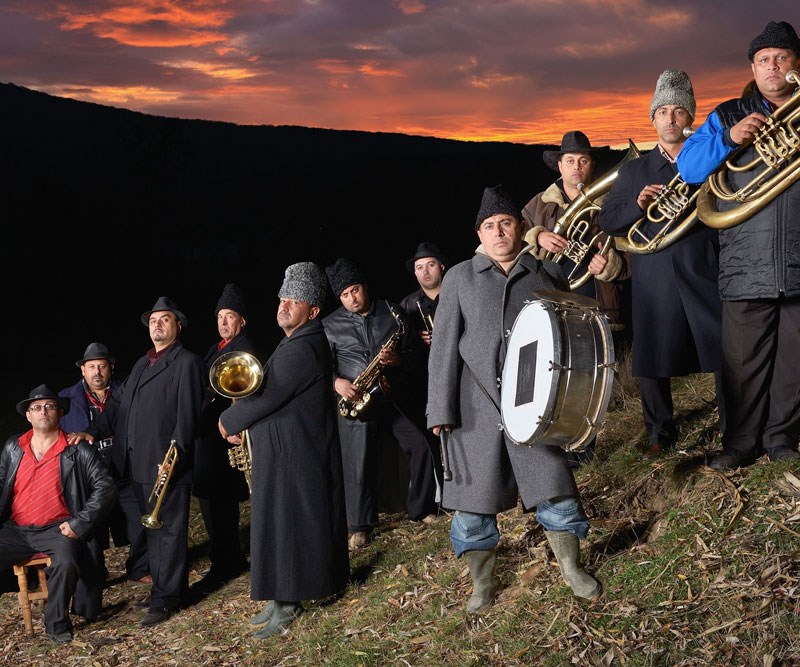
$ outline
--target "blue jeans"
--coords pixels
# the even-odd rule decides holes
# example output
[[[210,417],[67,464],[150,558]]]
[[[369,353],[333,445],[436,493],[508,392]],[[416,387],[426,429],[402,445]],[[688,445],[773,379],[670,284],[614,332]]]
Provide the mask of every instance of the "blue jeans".
[[[492,550],[497,544],[500,538],[495,514],[481,514],[456,510],[451,521],[450,537],[456,556],[460,557],[463,552],[470,550]],[[583,539],[588,534],[589,522],[577,496],[553,498],[538,505],[536,509],[536,520],[546,531],[568,531]]]

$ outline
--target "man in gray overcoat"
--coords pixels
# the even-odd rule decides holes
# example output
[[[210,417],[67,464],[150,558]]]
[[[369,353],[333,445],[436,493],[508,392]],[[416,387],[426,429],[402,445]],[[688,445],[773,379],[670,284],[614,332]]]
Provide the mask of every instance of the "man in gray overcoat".
[[[264,381],[258,392],[236,401],[220,415],[219,433],[233,444],[241,444],[240,432],[248,428],[252,450],[251,599],[268,601],[261,612],[249,620],[252,625],[267,624],[255,633],[256,638],[267,638],[282,632],[301,611],[300,600],[321,599],[341,592],[347,586],[349,567],[343,474],[334,397],[331,352],[319,315],[328,286],[324,271],[309,261],[288,266],[279,294],[277,320],[285,335],[265,365]]]
[[[501,185],[485,189],[475,225],[480,244],[473,258],[450,268],[443,281],[429,363],[427,422],[435,434],[449,430],[448,452],[453,478],[444,484],[443,506],[454,511],[449,534],[457,557],[465,556],[472,577],[473,589],[466,611],[479,614],[491,605],[500,583],[495,573],[496,546],[499,540],[496,513],[515,508],[519,493],[525,510],[534,509],[557,559],[564,578],[578,598],[593,599],[600,593],[600,584],[580,567],[578,539],[586,536],[589,527],[564,450],[555,446],[523,447],[509,440],[498,427],[501,421],[499,385],[506,346],[504,332],[511,330],[517,316],[538,289],[570,290],[559,265],[535,259],[523,243],[524,227],[519,209]]]

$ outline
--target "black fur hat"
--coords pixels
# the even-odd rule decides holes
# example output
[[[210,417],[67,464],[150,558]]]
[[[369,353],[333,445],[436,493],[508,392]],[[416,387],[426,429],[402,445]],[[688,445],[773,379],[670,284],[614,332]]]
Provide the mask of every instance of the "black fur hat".
[[[237,284],[228,282],[225,286],[215,308],[215,316],[220,310],[225,309],[233,310],[242,317],[247,318],[247,305],[246,300],[241,290]]]
[[[476,218],[475,229],[478,230],[483,221],[492,216],[503,213],[514,216],[518,221],[522,220],[521,212],[511,196],[500,184],[492,187],[486,187],[483,194],[481,204]]]
[[[365,276],[356,264],[351,260],[347,258],[338,258],[334,264],[325,268],[329,283],[334,296],[338,299],[343,291],[348,287],[352,285],[366,283]]]
[[[748,50],[748,58],[752,63],[754,55],[760,50],[767,48],[779,48],[790,49],[794,51],[796,55],[800,55],[800,41],[792,25],[784,21],[778,22],[770,21],[766,26],[761,34],[754,38],[751,43]]]

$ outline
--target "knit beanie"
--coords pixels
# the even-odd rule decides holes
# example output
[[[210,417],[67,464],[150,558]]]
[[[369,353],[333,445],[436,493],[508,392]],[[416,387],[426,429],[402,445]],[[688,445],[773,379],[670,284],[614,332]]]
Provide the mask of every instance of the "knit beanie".
[[[767,48],[779,48],[790,49],[794,51],[796,55],[800,55],[800,41],[792,25],[784,21],[778,22],[770,21],[766,26],[763,32],[751,41],[748,51],[748,58],[752,63],[754,55],[760,50]]]
[[[247,318],[247,305],[243,294],[238,285],[234,283],[226,284],[215,308],[215,316],[223,309],[228,309],[236,312],[242,317]]]
[[[339,258],[332,266],[328,266],[325,270],[333,295],[338,299],[343,291],[348,287],[352,285],[366,283],[365,276],[354,262],[347,258]]]
[[[693,122],[695,117],[696,103],[691,82],[687,74],[680,70],[667,69],[659,76],[650,107],[650,116],[653,121],[655,112],[659,107],[670,104],[679,106],[687,110]]]
[[[490,187],[486,187],[483,193],[481,204],[476,218],[475,229],[477,231],[484,220],[494,215],[501,214],[508,214],[514,216],[518,221],[522,220],[522,216],[518,207],[508,192],[506,192],[502,185],[497,185]]]
[[[299,262],[286,267],[284,280],[277,296],[282,299],[290,299],[304,302],[321,309],[324,304],[328,282],[322,269],[312,262]]]

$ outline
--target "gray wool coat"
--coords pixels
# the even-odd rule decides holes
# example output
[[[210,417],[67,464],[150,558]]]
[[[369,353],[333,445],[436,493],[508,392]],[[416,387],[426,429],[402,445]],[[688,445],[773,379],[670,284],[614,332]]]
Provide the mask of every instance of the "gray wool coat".
[[[436,330],[430,351],[427,426],[453,424],[448,444],[448,453],[453,479],[444,483],[443,507],[488,515],[514,508],[520,495],[525,510],[534,509],[540,502],[559,496],[578,496],[577,488],[563,448],[548,445],[522,446],[508,439],[501,430],[500,395],[499,383],[505,351],[506,333],[510,332],[517,316],[537,289],[557,289],[568,292],[569,288],[560,267],[552,262],[542,262],[529,255],[530,246],[524,248],[507,276],[479,247],[474,257],[451,268],[444,276],[436,316]]]

